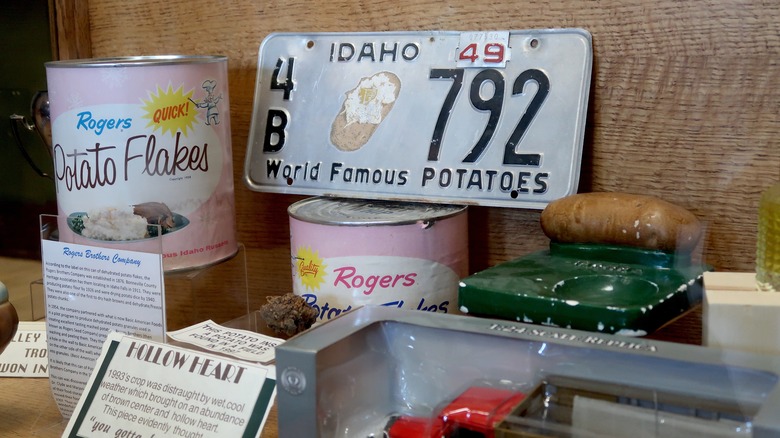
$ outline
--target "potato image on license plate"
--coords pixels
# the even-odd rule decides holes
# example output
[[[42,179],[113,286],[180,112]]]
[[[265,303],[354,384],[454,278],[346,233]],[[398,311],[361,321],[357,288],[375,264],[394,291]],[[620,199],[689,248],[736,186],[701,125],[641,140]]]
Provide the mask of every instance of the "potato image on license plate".
[[[358,86],[347,92],[346,97],[340,112],[333,122],[331,130],[331,141],[339,150],[346,151],[358,150],[367,143],[379,125],[385,118],[392,108],[399,94],[401,86],[399,78],[391,72],[380,72],[370,77],[361,79]]]

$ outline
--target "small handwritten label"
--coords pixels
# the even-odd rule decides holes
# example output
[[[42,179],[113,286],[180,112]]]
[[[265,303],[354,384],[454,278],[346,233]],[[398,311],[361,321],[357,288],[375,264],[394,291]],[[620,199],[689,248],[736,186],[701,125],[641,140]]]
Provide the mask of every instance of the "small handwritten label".
[[[210,320],[176,331],[167,333],[169,337],[177,341],[197,346],[212,352],[226,354],[241,359],[256,362],[269,363],[275,359],[275,347],[284,341],[282,339],[270,337],[250,331],[226,328]]]

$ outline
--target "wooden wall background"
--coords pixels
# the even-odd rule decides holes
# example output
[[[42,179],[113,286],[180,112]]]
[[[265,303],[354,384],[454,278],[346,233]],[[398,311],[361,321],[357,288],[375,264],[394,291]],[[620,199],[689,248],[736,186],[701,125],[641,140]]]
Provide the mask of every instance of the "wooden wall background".
[[[253,102],[258,46],[270,32],[425,30],[478,30],[583,27],[592,33],[594,60],[580,191],[624,191],[656,195],[690,209],[707,224],[707,236],[701,247],[704,260],[722,271],[750,271],[754,269],[758,198],[762,190],[780,179],[780,69],[780,2],[769,0],[716,0],[683,2],[675,0],[557,0],[527,1],[465,0],[287,0],[182,1],[52,0],[56,49],[62,59],[93,57],[170,54],[219,54],[228,55],[238,234],[246,249],[252,306],[264,303],[263,296],[291,291],[287,206],[302,197],[251,192],[243,185],[242,172]],[[470,209],[470,270],[475,271],[547,246],[548,241],[539,228],[539,211],[480,207]]]

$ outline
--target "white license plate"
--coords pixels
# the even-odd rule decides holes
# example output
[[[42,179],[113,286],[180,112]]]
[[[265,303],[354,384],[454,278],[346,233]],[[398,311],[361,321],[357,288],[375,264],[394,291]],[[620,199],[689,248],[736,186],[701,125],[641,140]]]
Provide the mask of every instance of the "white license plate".
[[[542,209],[550,201],[577,192],[592,64],[591,35],[583,29],[545,29],[541,30],[482,32],[406,32],[271,34],[260,45],[254,106],[245,164],[245,183],[254,191]]]

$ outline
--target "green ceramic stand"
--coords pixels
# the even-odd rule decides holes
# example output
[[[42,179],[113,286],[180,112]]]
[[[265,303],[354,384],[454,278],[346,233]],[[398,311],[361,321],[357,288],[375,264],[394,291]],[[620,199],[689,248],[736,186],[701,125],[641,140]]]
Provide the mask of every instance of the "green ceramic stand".
[[[487,269],[464,279],[459,289],[459,308],[469,314],[580,330],[641,336],[650,333],[702,300],[702,274],[712,267],[692,263],[689,255],[681,255],[629,247],[592,244],[564,244],[552,242],[549,250],[537,252]]]

